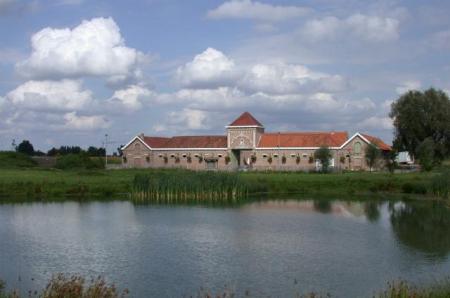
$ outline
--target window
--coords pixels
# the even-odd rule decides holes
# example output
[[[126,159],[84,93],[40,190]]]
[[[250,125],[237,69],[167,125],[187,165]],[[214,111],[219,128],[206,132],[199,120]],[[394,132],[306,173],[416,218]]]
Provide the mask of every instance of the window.
[[[173,154],[171,154],[170,157],[173,158],[176,156]]]
[[[263,158],[267,158],[267,154],[263,154],[262,156]]]
[[[354,153],[358,155],[361,153],[361,144],[360,142],[356,142],[354,145]]]
[[[305,153],[302,154],[302,156],[305,158],[309,156]]]
[[[273,157],[276,158],[278,157],[278,154],[273,154]]]
[[[187,154],[182,154],[182,157],[185,158],[187,157]]]
[[[222,154],[218,154],[218,156],[220,159],[223,155]]]
[[[296,154],[292,154],[290,155],[292,158],[296,157]]]
[[[194,157],[199,157],[199,155],[198,154],[194,154]]]
[[[159,157],[162,158],[163,156],[163,154],[159,154]]]

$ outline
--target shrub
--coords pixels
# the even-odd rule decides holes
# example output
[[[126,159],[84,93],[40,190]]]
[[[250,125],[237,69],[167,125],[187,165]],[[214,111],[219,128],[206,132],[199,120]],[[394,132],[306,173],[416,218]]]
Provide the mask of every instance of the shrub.
[[[343,163],[345,163],[345,156],[341,156],[340,158],[340,162]]]
[[[88,283],[83,277],[76,275],[70,276],[62,274],[54,275],[39,297],[48,298],[55,298],[59,297],[70,298],[118,298],[127,296],[128,292],[126,289],[121,294],[114,284],[109,285],[102,277],[92,278]]]
[[[22,153],[14,152],[10,151],[6,151],[4,152],[0,152],[0,168],[25,168],[34,167],[38,164],[31,157]]]
[[[299,155],[298,157],[297,155],[296,160],[296,164],[299,164],[301,160]]]
[[[90,170],[95,169],[104,169],[104,164],[102,158],[92,158],[88,156],[88,155],[84,153],[79,154],[69,154],[62,156],[58,157],[55,167],[59,169],[67,170],[76,169],[86,169]]]
[[[374,144],[370,144],[366,147],[365,154],[366,160],[371,172],[375,165],[381,154],[381,153],[377,146],[373,145]]]
[[[282,164],[285,164],[286,162],[286,156],[283,155],[282,158]]]
[[[314,162],[314,157],[313,156],[309,156],[308,162],[311,164]]]
[[[269,156],[267,160],[269,164],[271,164],[273,160],[271,156]]]
[[[390,173],[393,173],[395,169],[397,166],[396,158],[397,156],[397,152],[394,150],[389,151],[384,157],[385,159],[385,163],[387,168]]]
[[[227,164],[229,164],[231,160],[230,156],[227,155],[225,158],[225,164],[229,165]]]
[[[322,147],[316,150],[314,154],[314,157],[321,162],[321,169],[324,173],[328,172],[328,169],[330,164],[330,160],[332,156],[329,148],[325,146],[322,146]]]
[[[385,298],[441,298],[445,298],[450,297],[450,280],[448,279],[443,281],[439,282],[427,287],[419,287],[413,284],[403,281],[388,283],[388,289],[382,292],[374,297]]]

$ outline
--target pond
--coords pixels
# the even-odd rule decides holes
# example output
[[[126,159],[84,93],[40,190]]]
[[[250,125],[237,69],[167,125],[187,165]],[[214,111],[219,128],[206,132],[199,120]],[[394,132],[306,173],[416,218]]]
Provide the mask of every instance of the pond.
[[[292,297],[297,293],[313,291],[331,294],[335,297],[368,297],[386,286],[387,281],[399,278],[423,284],[450,276],[450,210],[437,202],[406,202],[302,200],[276,200],[255,202],[233,207],[135,205],[127,201],[6,204],[0,206],[0,277],[10,286],[24,291],[42,288],[53,273],[80,273],[87,277],[101,275],[123,288],[129,288],[132,297],[179,297],[196,294],[201,287],[216,291],[230,289],[240,294],[248,290],[252,296]]]

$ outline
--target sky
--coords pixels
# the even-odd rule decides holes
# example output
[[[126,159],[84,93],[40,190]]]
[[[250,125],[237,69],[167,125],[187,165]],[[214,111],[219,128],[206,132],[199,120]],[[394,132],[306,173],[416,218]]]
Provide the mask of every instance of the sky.
[[[247,110],[264,124],[267,131],[341,131],[371,133],[391,143],[393,136],[392,120],[388,117],[391,103],[409,89],[423,90],[430,87],[450,91],[450,1],[394,0],[363,1],[353,0],[260,0],[143,0],[139,1],[87,0],[0,0],[0,150],[12,149],[12,141],[30,140],[36,148],[44,151],[62,145],[101,146],[107,133],[111,151],[140,133],[159,136],[224,134],[226,125]]]

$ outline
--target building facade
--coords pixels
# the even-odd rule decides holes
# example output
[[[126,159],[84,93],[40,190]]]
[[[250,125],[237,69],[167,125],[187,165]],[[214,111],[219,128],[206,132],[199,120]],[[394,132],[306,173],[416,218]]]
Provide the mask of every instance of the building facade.
[[[123,153],[122,164],[124,168],[181,168],[193,170],[227,170],[231,171],[239,169],[256,170],[301,171],[314,171],[320,168],[320,162],[314,159],[314,152],[322,146],[328,147],[332,152],[331,167],[337,170],[369,170],[365,156],[366,147],[371,143],[385,153],[391,150],[391,147],[378,138],[365,134],[357,133],[350,137],[346,132],[286,132],[266,133],[264,126],[249,113],[245,112],[234,121],[226,127],[226,135],[220,136],[191,136],[153,137],[142,134],[135,137],[126,145],[122,149]],[[377,168],[383,167],[381,161]]]

